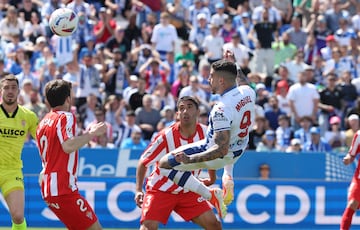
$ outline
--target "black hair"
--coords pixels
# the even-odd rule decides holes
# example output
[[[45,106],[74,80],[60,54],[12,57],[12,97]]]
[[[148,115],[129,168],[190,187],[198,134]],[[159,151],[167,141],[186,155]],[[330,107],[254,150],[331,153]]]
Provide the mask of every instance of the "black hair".
[[[52,108],[59,106],[64,104],[66,100],[71,94],[71,90],[72,86],[71,82],[66,81],[61,79],[57,79],[55,80],[49,81],[45,86],[45,93],[46,99]]]
[[[189,96],[183,96],[185,97],[181,97],[179,100],[178,98],[177,107],[179,107],[179,104],[184,101],[192,101],[197,109],[199,109],[199,103],[197,99],[193,97]]]
[[[211,68],[216,72],[223,72],[227,73],[235,78],[238,74],[238,72],[237,67],[235,63],[224,59],[221,59],[211,64]]]

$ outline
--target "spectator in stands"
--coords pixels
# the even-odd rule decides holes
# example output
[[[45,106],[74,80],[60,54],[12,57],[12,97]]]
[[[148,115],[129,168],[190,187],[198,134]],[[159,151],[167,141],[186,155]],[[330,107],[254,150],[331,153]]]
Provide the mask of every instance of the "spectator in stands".
[[[224,39],[220,36],[219,35],[219,31],[217,26],[211,23],[210,28],[211,33],[205,37],[204,41],[202,44],[203,49],[205,53],[205,56],[210,64],[222,58],[223,50],[222,48],[224,44]]]
[[[123,91],[122,98],[123,96],[124,101],[128,104],[129,104],[129,100],[131,93],[133,93],[134,90],[137,90],[138,86],[139,79],[138,76],[134,75],[130,75],[129,80],[129,84]]]
[[[149,93],[153,93],[154,90],[158,82],[161,81],[164,83],[167,83],[167,76],[169,72],[169,67],[164,64],[160,59],[156,58],[149,58],[147,62],[142,65],[139,70],[140,71],[140,75],[143,76],[146,81],[146,91]],[[160,64],[163,68],[163,70],[161,69],[160,68]]]
[[[175,100],[177,100],[179,96],[180,91],[185,87],[189,85],[190,72],[189,71],[187,67],[183,67],[179,70],[177,78],[171,87],[171,92],[174,97]]]
[[[106,56],[112,59],[115,57],[114,49],[119,49],[122,59],[122,61],[128,60],[131,48],[131,40],[128,39],[130,38],[125,37],[125,32],[124,28],[120,25],[118,25],[114,30],[113,34],[112,35],[109,39],[105,41],[105,48],[104,52]]]
[[[30,79],[26,79],[24,80],[23,80],[20,88],[20,92],[18,98],[18,102],[20,105],[24,105],[30,103],[30,98],[31,92],[33,88],[33,84],[31,80]]]
[[[279,12],[281,17],[282,25],[286,25],[290,23],[293,14],[293,10],[292,1],[290,0],[273,0],[272,3],[275,9],[276,8]]]
[[[181,45],[180,52],[176,53],[175,58],[175,62],[178,63],[183,63],[183,61],[188,61],[195,62],[195,58],[189,43],[188,41],[183,41],[183,43]]]
[[[304,116],[300,118],[300,123],[299,121],[300,128],[294,131],[294,138],[299,139],[301,143],[301,146],[304,146],[311,138],[310,129],[313,125],[312,118],[308,116]]]
[[[76,99],[76,104],[77,108],[80,113],[82,105],[85,103],[86,99],[87,96],[91,94],[98,98],[100,101],[100,94],[99,89],[101,81],[100,73],[94,66],[93,57],[93,53],[91,52],[86,52],[83,57],[82,59],[82,63],[79,65],[80,69],[80,75],[78,78],[77,83],[78,85],[75,97]]]
[[[347,20],[349,20],[348,16],[343,16],[339,18],[339,29],[336,30],[334,34],[334,37],[340,46],[348,46],[350,45],[350,41],[352,36],[356,36],[356,32],[354,30],[351,25],[348,24],[351,23]]]
[[[278,66],[293,59],[296,53],[297,49],[295,45],[290,42],[290,38],[288,32],[283,32],[280,39],[272,43],[272,48],[274,51],[274,66]]]
[[[306,82],[306,77],[304,72],[299,72],[298,77],[298,82],[291,86],[290,85],[289,91],[287,96],[289,99],[292,116],[291,124],[294,129],[299,129],[299,124],[300,118],[304,116],[309,116],[313,119],[313,124],[317,124],[317,117],[319,98],[319,94],[316,89],[314,85]]]
[[[81,119],[83,122],[85,128],[86,128],[90,125],[89,124],[93,122],[96,118],[95,112],[97,107],[97,102],[98,102],[97,98],[95,94],[90,93],[86,98],[86,102],[87,103],[83,104],[82,108],[77,108],[80,112]]]
[[[119,116],[120,111],[118,109],[117,111],[117,117],[116,115],[117,120],[117,124],[116,128],[114,125],[114,131],[115,129],[114,136],[114,143],[117,148],[119,148],[124,140],[127,138],[130,138],[132,133],[135,132],[140,132],[141,134],[141,130],[139,126],[135,124],[136,116],[135,112],[132,110],[127,111],[126,114],[125,119],[122,119],[120,115]]]
[[[225,22],[229,17],[229,15],[225,13],[225,7],[224,3],[220,1],[221,2],[219,2],[215,4],[216,12],[215,14],[212,14],[210,21],[210,23],[215,25],[219,27],[223,26],[225,23]]]
[[[355,106],[355,102],[358,96],[358,94],[355,86],[351,83],[352,77],[351,72],[347,71],[343,71],[340,77],[340,79],[339,86],[342,94],[342,98],[343,106],[342,104],[343,113],[346,113],[347,110]]]
[[[188,40],[189,34],[189,30],[192,26],[189,22],[189,10],[181,0],[175,0],[171,3],[169,2],[166,4],[167,10],[169,13],[171,18],[170,23],[176,27],[177,33],[180,38],[184,40]]]
[[[270,166],[267,164],[261,164],[259,167],[259,171],[260,177],[258,178],[262,180],[266,180],[270,179]]]
[[[146,87],[146,82],[145,78],[140,77],[138,80],[137,88],[131,90],[129,93],[128,105],[130,106],[131,110],[135,111],[138,108],[143,106],[143,98],[147,93],[145,89]]]
[[[105,120],[105,115],[106,111],[105,108],[101,107],[96,107],[94,113],[95,117],[96,118],[89,123],[88,124],[89,119],[85,119],[84,126],[88,132],[92,125],[102,122],[106,124],[107,128],[106,135],[106,141],[110,143],[114,142],[113,141],[113,129],[112,125]],[[95,137],[93,141],[97,142],[96,138]]]
[[[287,81],[283,80],[282,80],[277,83],[275,94],[276,98],[277,98],[278,104],[279,109],[289,116],[291,116],[290,102],[287,96],[289,88]]]
[[[79,70],[79,65],[76,59],[75,59],[72,61],[67,63],[65,67],[65,72],[62,78],[64,80],[68,81],[72,83],[72,87],[73,95],[76,95],[77,87],[78,87],[78,83],[77,79],[79,75],[80,71]]]
[[[291,22],[291,27],[285,32],[289,34],[289,39],[290,43],[294,44],[297,48],[298,49],[303,49],[305,45],[305,43],[307,39],[307,33],[303,27],[301,25],[301,21],[299,17],[297,16],[293,16]]]
[[[128,42],[129,40],[130,44],[133,40],[139,40],[141,37],[141,31],[139,27],[136,24],[137,15],[135,13],[131,13],[129,16],[128,22],[129,22],[127,26],[124,31],[124,36]],[[127,51],[129,51],[128,49]]]
[[[96,43],[106,43],[110,37],[114,35],[116,26],[116,22],[112,17],[112,13],[111,9],[107,9],[106,7],[101,7],[99,11],[99,21],[94,25],[93,32],[96,38]]]
[[[141,128],[143,135],[144,140],[149,141],[156,130],[157,123],[159,122],[161,118],[160,111],[153,109],[153,102],[150,94],[148,94],[143,96],[143,106],[136,109],[135,114],[136,112],[136,124]]]
[[[211,90],[210,84],[209,83],[208,78],[210,75],[210,62],[209,64],[206,60],[199,63],[198,72],[199,73],[197,76],[199,82],[199,86],[201,89],[205,91],[206,95],[207,101],[209,101],[212,93]]]
[[[253,130],[250,131],[249,136],[249,149],[254,151],[259,144],[261,142],[266,130],[267,130],[268,124],[267,124],[268,122],[266,118],[262,116],[257,116],[255,119]]]
[[[276,32],[278,28],[276,22],[271,20],[271,13],[270,9],[265,8],[261,12],[261,17],[255,15],[259,13],[254,11],[253,18],[254,24],[254,28],[249,34],[249,38],[253,41],[255,45],[254,62],[254,70],[259,73],[264,73],[268,76],[272,76],[274,67],[274,51],[272,48],[272,43],[277,35]],[[271,0],[263,0],[265,7],[270,4],[271,4]],[[258,19],[254,19],[254,17],[259,17]],[[262,70],[265,66],[266,70]],[[276,20],[281,20],[280,18]]]
[[[129,79],[128,81],[129,75],[127,67],[123,61],[122,57],[122,53],[120,49],[121,48],[116,48],[112,50],[113,56],[108,62],[106,70],[107,70],[104,74],[101,81],[105,83],[105,91],[107,96],[110,95],[114,94],[118,96],[122,95],[123,93],[124,88],[128,85]]]
[[[256,100],[256,104],[262,107],[262,109],[268,108],[267,107],[267,105],[269,96],[269,92],[266,88],[265,84],[261,82],[260,82],[255,85],[255,90],[257,95]]]
[[[125,118],[126,110],[126,104],[125,100],[118,96],[114,95],[109,95],[106,99],[105,104],[104,102],[105,116],[105,121],[111,125],[113,129],[114,134],[118,126],[117,123],[117,119],[123,119]]]
[[[234,33],[232,36],[231,42],[225,43],[223,46],[223,51],[227,51],[228,50],[235,54],[236,63],[242,68],[240,69],[246,69],[250,67],[248,67],[249,61],[249,50],[247,47],[240,43],[240,37],[238,33]]]
[[[278,120],[281,115],[286,115],[286,113],[279,108],[279,103],[278,99],[276,95],[273,95],[269,97],[268,102],[268,106],[265,110],[265,118],[268,120],[269,126],[271,129],[275,130],[279,127],[279,123]]]
[[[340,0],[332,0],[332,6],[328,9],[326,10],[325,15],[327,26],[331,31],[333,33],[335,33],[339,28],[339,20],[341,17],[348,16],[349,14],[349,12],[345,10],[342,9]]]
[[[320,133],[320,129],[317,127],[314,126],[310,129],[311,137],[310,141],[305,144],[304,147],[304,152],[328,152],[332,151],[332,149],[330,145],[326,141],[322,139]]]
[[[276,146],[276,136],[274,131],[272,130],[267,130],[263,136],[261,142],[259,142],[256,148],[257,153],[258,152],[262,152],[267,151],[265,152],[277,151]]]
[[[351,145],[352,140],[356,132],[359,130],[360,126],[359,118],[358,114],[352,114],[347,117],[348,125],[349,128],[345,131],[345,141],[346,147],[350,147]]]
[[[336,74],[337,76],[341,76],[342,72],[345,71],[351,71],[351,62],[345,58],[342,57],[341,51],[339,47],[334,47],[331,52],[332,56],[333,57],[326,61],[324,69],[323,74],[326,75],[331,72]]]
[[[193,46],[197,48],[193,50],[194,54],[196,58],[196,62],[198,62],[199,56],[205,53],[203,45],[206,36],[207,36],[211,33],[210,29],[208,25],[209,20],[207,18],[206,14],[202,13],[199,13],[196,17],[197,20],[195,25],[194,23],[193,26],[190,31],[189,37],[189,41],[192,45]],[[201,0],[196,0],[199,1],[203,1]]]
[[[332,149],[340,149],[340,148],[345,146],[346,136],[345,137],[345,132],[341,130],[341,121],[340,117],[336,116],[332,116],[329,121],[330,125],[330,130],[326,131],[324,135],[324,139],[327,143],[328,142]]]
[[[355,114],[359,116],[360,116],[360,97],[358,97],[354,103],[354,106],[353,107],[348,109],[344,115],[345,115],[345,119],[344,120],[346,124],[350,115]]]
[[[281,151],[285,151],[290,144],[290,142],[293,137],[293,129],[291,128],[290,119],[287,115],[283,114],[278,116],[278,126],[275,131],[276,137],[276,148]]]
[[[200,103],[200,104],[205,106],[208,107],[208,105],[205,91],[200,88],[198,79],[196,76],[192,75],[189,80],[189,85],[181,89],[180,93],[179,94],[179,98],[181,98],[185,96],[190,96],[196,98]]]
[[[173,96],[170,92],[170,87],[167,83],[163,83],[161,80],[156,86],[153,93],[150,95],[152,95],[153,103],[153,108],[158,109],[156,110],[161,110],[167,106],[168,106],[173,109],[175,109],[176,104],[175,100]]]
[[[32,83],[32,87],[38,90],[40,89],[40,83],[39,79],[31,70],[31,66],[30,61],[25,59],[21,61],[21,67],[22,71],[18,74],[16,76],[19,81],[19,85],[23,85],[22,84],[25,79],[29,79]]]
[[[73,36],[73,40],[76,41],[77,50],[81,50],[82,48],[86,47],[86,43],[85,38],[87,38],[94,37],[93,26],[87,13],[83,11],[80,11],[77,13],[78,17],[78,26],[76,30],[74,32],[72,36]]]
[[[304,51],[302,50],[298,50],[295,55],[294,59],[291,60],[285,63],[286,66],[289,72],[289,79],[293,81],[293,82],[297,82],[298,81],[297,79],[300,72],[304,71],[307,66],[308,66],[304,61]]]
[[[40,36],[46,36],[46,34],[45,25],[42,24],[39,17],[39,13],[35,12],[32,12],[30,21],[26,21],[24,25],[23,36],[25,40],[30,41],[34,44],[36,43],[36,39]],[[31,0],[24,0],[24,2],[30,2],[31,4]]]
[[[285,152],[290,153],[298,153],[302,151],[301,141],[299,139],[295,138],[293,138],[290,143],[290,144],[287,148]]]
[[[264,20],[264,12],[267,12],[268,22],[271,23],[275,23],[275,27],[280,29],[282,21],[281,23],[281,21],[282,19],[279,11],[272,5],[272,1],[270,0],[262,0],[262,4],[257,6],[253,11],[252,16],[253,23],[254,25],[263,20]]]
[[[306,43],[303,48],[304,52],[304,62],[308,65],[312,67],[314,64],[315,58],[316,56],[320,56],[320,50],[317,46],[315,38],[312,34],[309,34],[306,39]]]
[[[331,73],[326,76],[327,86],[319,91],[320,97],[319,106],[320,110],[319,119],[318,118],[320,128],[322,132],[322,134],[329,129],[329,123],[328,123],[331,116],[338,115],[336,116],[341,116],[342,112],[342,102],[343,94],[340,88],[336,85],[337,79],[337,78],[336,74],[332,73]]]
[[[169,52],[168,52],[166,56],[166,60],[164,62],[165,66],[168,66],[169,70],[169,72],[167,76],[167,83],[171,86],[174,82],[175,81],[179,70],[179,66],[178,63],[175,63],[175,55],[173,51]]]
[[[255,46],[253,42],[248,38],[248,34],[249,34],[252,29],[253,31],[253,26],[249,12],[243,12],[241,15],[241,24],[238,26],[234,26],[232,27],[237,28],[237,33],[239,33],[241,41],[247,47],[251,49],[249,50],[254,50],[255,48]],[[235,19],[234,17],[233,22]]]
[[[37,5],[30,0],[22,0],[22,7],[18,8],[18,15],[24,22],[28,22],[32,21],[33,17],[33,13],[35,13],[38,19],[40,18],[40,13],[38,9]]]
[[[327,40],[326,42],[328,36],[331,35],[331,31],[327,28],[325,16],[322,14],[321,14],[316,17],[317,18],[312,19],[311,25],[309,25],[309,33],[311,33],[315,36],[316,44],[316,45],[320,51],[324,46],[325,48],[327,44]]]
[[[167,105],[162,109],[160,113],[162,118],[161,119],[158,123],[157,126],[157,132],[152,135],[154,136],[158,131],[159,133],[162,129],[171,125],[175,122],[175,111],[174,107],[171,107]]]
[[[200,15],[200,14],[205,16],[206,22],[210,22],[211,17],[211,13],[209,9],[209,8],[204,5],[204,0],[194,0],[192,5],[189,7],[189,11],[190,17],[189,16],[190,24],[192,24],[195,29],[198,25],[197,23],[198,19],[198,15]]]
[[[131,134],[131,137],[129,138],[124,139],[122,143],[121,144],[120,149],[141,150],[142,152],[148,145],[148,143],[143,139],[141,135],[142,135],[141,132],[135,131],[134,130]]]
[[[142,26],[142,25],[147,18],[146,16],[149,14],[153,14],[154,15],[156,20],[158,20],[162,8],[162,4],[161,0],[131,0],[131,3],[134,9],[138,16],[138,25],[139,27]]]
[[[226,19],[223,25],[218,28],[220,28],[219,33],[219,34],[223,39],[225,43],[231,42],[232,36],[233,34],[238,33],[236,29],[236,28],[233,27],[232,19],[230,17]],[[240,34],[239,37],[240,39]]]
[[[169,14],[165,12],[162,12],[160,18],[160,23],[156,25],[155,26],[152,34],[151,41],[154,48],[159,52],[161,60],[165,60],[167,51],[168,52],[176,50],[175,49],[175,43],[178,38],[178,36],[175,27],[169,23],[170,17],[169,19]]]
[[[11,42],[12,40],[11,35],[16,34],[20,35],[24,28],[24,23],[22,19],[18,17],[17,13],[17,9],[13,6],[9,6],[7,10],[6,17],[1,20],[0,23],[0,32],[1,40],[5,42]]]

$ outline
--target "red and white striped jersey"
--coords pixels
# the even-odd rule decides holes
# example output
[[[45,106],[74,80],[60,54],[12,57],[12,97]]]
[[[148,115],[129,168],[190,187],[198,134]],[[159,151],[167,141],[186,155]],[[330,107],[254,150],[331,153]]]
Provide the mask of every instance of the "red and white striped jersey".
[[[180,132],[179,121],[161,131],[151,143],[142,155],[140,159],[145,166],[148,167],[155,165],[154,169],[151,174],[147,179],[146,189],[148,190],[152,189],[155,190],[159,190],[164,192],[177,193],[183,191],[183,188],[178,186],[169,179],[161,174],[158,166],[158,162],[162,157],[176,148],[183,145],[204,139],[207,127],[204,125],[198,123],[196,126],[196,131],[193,136],[189,138],[185,138],[181,136]],[[199,176],[201,170],[192,171],[195,177]]]
[[[349,149],[349,152],[348,152],[351,156],[356,157],[360,152],[360,130],[358,130],[354,135],[353,140],[352,138],[352,143]],[[360,172],[360,164],[358,164],[356,169],[354,173],[354,178],[358,178],[359,180]]]
[[[36,132],[38,146],[43,167],[42,171],[43,175],[41,185],[41,191],[44,198],[51,196],[58,196],[72,193],[78,189],[77,182],[78,150],[69,154],[65,152],[62,147],[62,143],[71,138],[75,135],[76,127],[76,119],[73,113],[61,111],[52,111],[45,116],[40,123],[37,129],[37,134]]]

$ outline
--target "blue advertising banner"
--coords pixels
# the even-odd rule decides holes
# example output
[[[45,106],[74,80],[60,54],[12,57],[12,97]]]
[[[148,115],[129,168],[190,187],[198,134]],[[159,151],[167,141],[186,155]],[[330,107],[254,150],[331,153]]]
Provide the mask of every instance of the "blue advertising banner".
[[[330,180],[351,180],[356,165],[355,163],[349,166],[344,166],[342,162],[343,155],[336,153],[295,153],[273,152],[264,152],[246,151],[235,165],[234,172],[234,178],[257,178],[259,175],[259,165],[266,163],[271,167],[271,177],[279,179],[293,179]],[[80,150],[78,176],[107,177],[135,177],[138,160],[142,152],[138,151],[111,149],[94,149],[84,148]],[[24,174],[38,174],[41,170],[41,163],[37,148],[24,148],[22,156],[24,166],[23,170]],[[218,176],[221,177],[223,171],[218,169]]]
[[[222,223],[224,229],[296,229],[338,229],[342,213],[346,205],[346,199],[349,182],[304,181],[268,180],[235,180],[235,201],[229,206],[228,214]],[[109,228],[137,229],[139,227],[140,209],[136,207],[134,200],[135,183],[134,178],[107,178],[81,177],[79,184],[80,190],[93,207],[104,227]],[[25,176],[26,194],[26,207],[25,214],[29,227],[64,227],[42,201],[36,176]],[[184,222],[178,215],[173,214],[165,228],[196,228],[195,224]],[[10,226],[10,220],[3,197],[0,194],[0,226]],[[353,225],[360,227],[360,217],[354,215]],[[217,181],[218,185],[222,181]]]

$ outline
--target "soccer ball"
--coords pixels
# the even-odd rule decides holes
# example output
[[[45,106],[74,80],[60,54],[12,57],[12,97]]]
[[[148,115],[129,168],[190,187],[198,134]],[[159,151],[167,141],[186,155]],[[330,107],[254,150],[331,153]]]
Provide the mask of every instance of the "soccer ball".
[[[78,23],[78,17],[75,12],[71,9],[67,8],[59,8],[54,11],[51,15],[49,20],[49,24],[51,31],[55,34],[59,36],[68,36],[72,34],[77,29]]]

